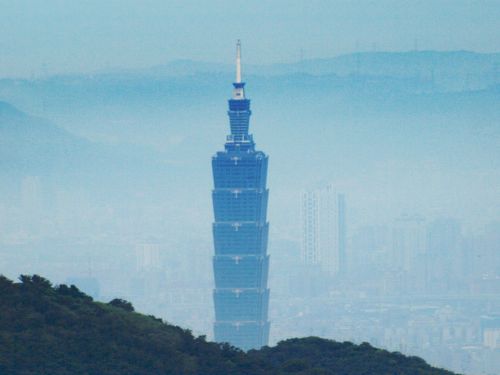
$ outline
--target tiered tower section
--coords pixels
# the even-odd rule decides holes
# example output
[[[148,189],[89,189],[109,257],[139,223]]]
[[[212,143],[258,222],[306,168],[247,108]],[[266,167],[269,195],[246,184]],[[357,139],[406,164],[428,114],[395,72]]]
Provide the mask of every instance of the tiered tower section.
[[[268,195],[266,184],[268,157],[262,152],[256,151],[252,136],[248,133],[250,112],[250,100],[245,98],[244,84],[241,80],[241,48],[238,40],[237,49],[236,80],[232,97],[229,101],[229,114],[231,134],[226,137],[225,150],[217,153],[212,160],[214,187],[212,195],[215,221],[213,227],[215,255],[213,261],[215,280],[214,300],[216,320],[214,326],[215,341],[226,342],[246,350],[262,347],[268,343],[269,330],[268,313],[269,290],[267,286],[269,259],[267,253],[268,225],[266,218]]]

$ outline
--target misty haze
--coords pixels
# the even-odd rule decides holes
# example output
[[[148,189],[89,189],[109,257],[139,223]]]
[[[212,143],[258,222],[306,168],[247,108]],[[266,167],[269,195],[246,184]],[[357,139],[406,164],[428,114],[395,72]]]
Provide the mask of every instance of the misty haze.
[[[434,21],[424,25],[437,33],[435,37],[401,21],[446,11],[452,2],[412,4],[407,14],[400,8],[384,10],[387,20],[395,19],[403,36],[389,40],[385,24],[368,24],[381,35],[373,35],[362,19],[354,19],[360,30],[354,32],[332,14],[336,1],[289,7],[275,36],[271,25],[285,3],[256,7],[255,13],[235,12],[227,1],[219,4],[223,15],[264,19],[261,31],[247,19],[240,26],[232,19],[224,31],[214,7],[204,17],[190,1],[187,10],[153,1],[144,13],[132,14],[138,3],[125,2],[139,28],[147,27],[154,7],[180,15],[170,30],[160,29],[172,54],[157,55],[158,36],[148,42],[146,31],[129,41],[133,50],[144,40],[144,56],[134,58],[131,51],[106,55],[104,42],[128,48],[116,31],[133,21],[111,17],[118,4],[76,6],[51,3],[46,8],[36,0],[32,6],[35,19],[31,33],[40,32],[42,23],[75,16],[75,26],[63,21],[60,28],[71,35],[91,30],[87,39],[55,38],[62,51],[51,55],[50,39],[57,33],[52,25],[30,45],[22,34],[0,43],[6,54],[0,63],[0,133],[0,274],[16,281],[20,275],[41,275],[56,284],[73,284],[97,301],[107,302],[117,297],[132,303],[136,311],[156,316],[214,341],[215,299],[213,223],[220,221],[214,215],[212,158],[230,142],[239,142],[230,128],[228,100],[236,96],[234,44],[241,37],[243,96],[251,100],[250,132],[258,150],[269,157],[267,172],[267,211],[269,268],[266,287],[270,289],[268,313],[270,347],[287,338],[314,336],[359,344],[367,342],[376,347],[422,358],[431,365],[464,374],[500,374],[500,77],[499,28],[494,19],[467,2],[457,2],[456,20],[446,20],[449,31],[462,29],[463,24],[485,21],[468,39],[446,37]],[[174,34],[176,23],[203,22],[220,40],[211,43],[209,35]],[[336,26],[334,39],[343,39],[343,28],[355,33],[335,48],[328,32],[328,13]],[[309,31],[295,41],[285,30],[301,27],[300,16]],[[99,56],[86,62],[89,70],[76,61],[77,49]],[[11,4],[0,20],[31,7]],[[11,20],[2,27],[5,37],[21,32]],[[97,30],[109,27],[114,37],[99,42]],[[484,2],[493,15],[500,16],[499,2]],[[339,2],[339,12],[355,13],[355,6]],[[86,26],[73,8],[95,18]],[[25,47],[33,57],[33,65],[21,61]],[[369,2],[357,1],[359,8],[375,12]],[[233,5],[249,11],[251,5],[235,1]],[[259,38],[277,38],[259,45]],[[29,19],[21,17],[19,29]],[[185,19],[193,11],[193,22]],[[193,34],[203,26],[193,26]]]

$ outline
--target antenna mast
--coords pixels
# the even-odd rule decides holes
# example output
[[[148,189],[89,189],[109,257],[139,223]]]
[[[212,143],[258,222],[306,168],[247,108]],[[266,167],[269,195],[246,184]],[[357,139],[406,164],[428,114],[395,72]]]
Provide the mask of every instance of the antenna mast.
[[[241,83],[241,43],[239,39],[237,41],[237,47],[236,66],[236,83]]]

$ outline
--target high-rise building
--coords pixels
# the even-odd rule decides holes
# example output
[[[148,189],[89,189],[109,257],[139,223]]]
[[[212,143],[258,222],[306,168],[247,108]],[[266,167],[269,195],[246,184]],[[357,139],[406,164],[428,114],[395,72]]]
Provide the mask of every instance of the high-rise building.
[[[462,290],[460,282],[464,277],[463,269],[469,265],[460,265],[460,263],[466,255],[462,253],[462,240],[461,225],[457,220],[449,218],[439,218],[429,224],[427,230],[428,280],[429,286],[433,292],[447,292],[454,289]]]
[[[500,315],[485,315],[481,317],[481,327],[483,343],[483,346],[492,349],[500,349]]]
[[[213,261],[215,280],[214,300],[215,310],[215,318],[214,331],[215,341],[226,342],[246,350],[267,345],[269,333],[268,311],[269,293],[267,286],[269,259],[267,252],[268,224],[266,217],[268,194],[266,182],[268,158],[262,151],[256,151],[252,136],[248,133],[250,112],[250,100],[245,97],[244,84],[241,79],[241,48],[239,40],[237,44],[236,75],[232,97],[229,102],[230,133],[227,137],[224,151],[217,152],[212,161],[214,188],[212,195],[215,221],[213,225],[213,231],[215,254]]]
[[[423,293],[426,289],[427,261],[425,226],[425,220],[421,217],[417,215],[411,215],[405,214],[397,218],[394,222],[392,233],[392,254],[391,258],[393,275],[396,279],[395,284],[401,293],[412,292]]]
[[[392,264],[390,264],[391,259],[390,249],[389,230],[385,225],[379,224],[373,225],[363,225],[357,228],[351,238],[349,253],[349,260],[348,264],[349,274],[355,278],[357,282],[361,282],[370,280],[373,286],[373,280],[382,281],[380,277]]]
[[[338,194],[330,185],[323,189],[303,193],[301,203],[302,229],[302,261],[308,265],[320,265],[329,275],[339,275],[346,271],[346,257],[345,253],[346,237],[345,208],[345,198],[343,194]]]
[[[154,270],[162,269],[162,264],[160,256],[160,247],[158,244],[150,243],[142,243],[137,245],[135,249],[136,259],[136,267],[137,271],[142,272],[150,272]]]

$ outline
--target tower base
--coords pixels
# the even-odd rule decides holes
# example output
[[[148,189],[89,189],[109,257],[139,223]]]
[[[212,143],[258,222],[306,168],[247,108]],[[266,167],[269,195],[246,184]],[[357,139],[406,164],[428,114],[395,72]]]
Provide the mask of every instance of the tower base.
[[[214,326],[215,342],[227,342],[234,346],[244,350],[259,349],[268,343],[270,323],[268,322],[248,321],[250,322],[215,322]]]

